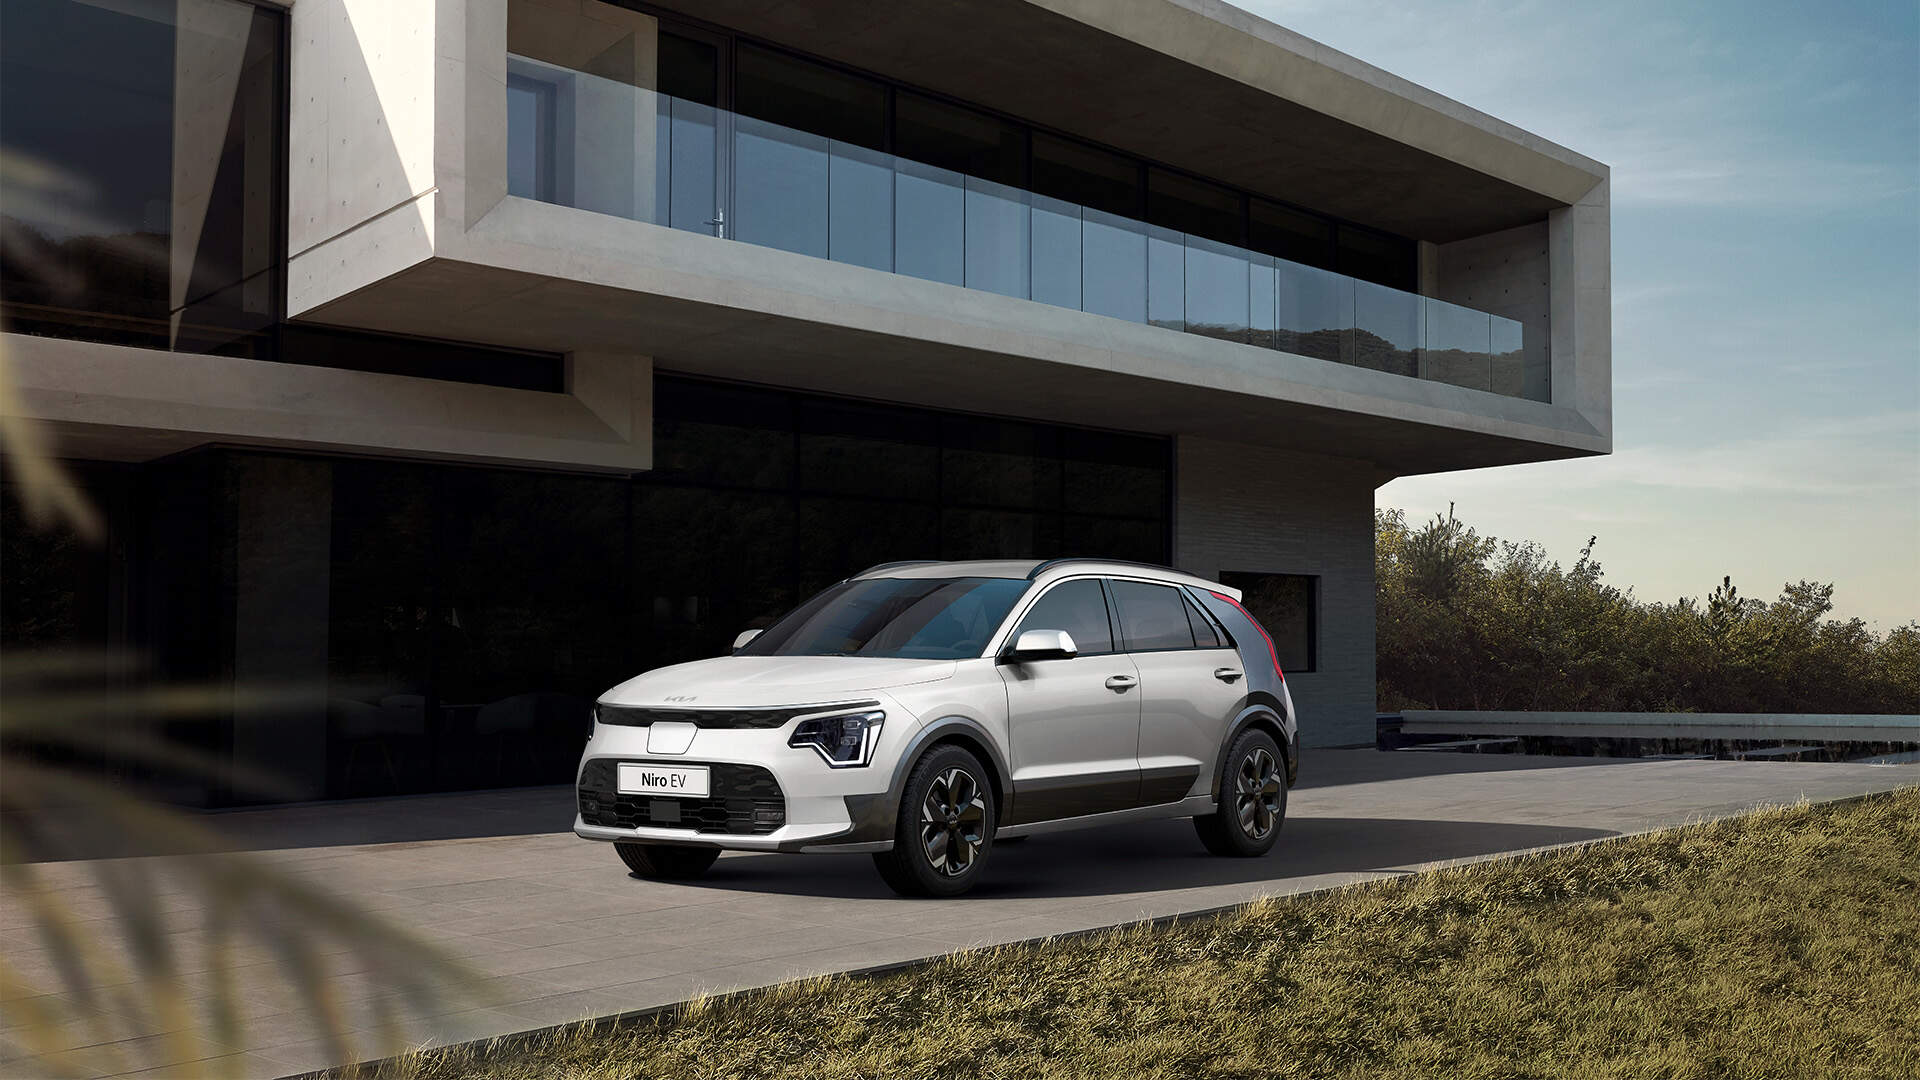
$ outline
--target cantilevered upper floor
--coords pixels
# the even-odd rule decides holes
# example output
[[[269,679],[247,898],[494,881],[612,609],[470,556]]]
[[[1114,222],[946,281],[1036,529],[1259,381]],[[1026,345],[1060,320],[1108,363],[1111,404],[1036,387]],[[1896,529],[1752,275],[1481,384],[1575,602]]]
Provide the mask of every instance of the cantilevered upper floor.
[[[873,397],[1146,431],[1193,433],[1370,459],[1384,476],[1606,452],[1611,443],[1607,169],[1602,165],[1226,5],[1205,0],[717,1],[614,5],[593,0],[460,0],[391,4],[303,0],[292,11],[287,314],[295,320],[578,355],[637,354],[664,368]]]

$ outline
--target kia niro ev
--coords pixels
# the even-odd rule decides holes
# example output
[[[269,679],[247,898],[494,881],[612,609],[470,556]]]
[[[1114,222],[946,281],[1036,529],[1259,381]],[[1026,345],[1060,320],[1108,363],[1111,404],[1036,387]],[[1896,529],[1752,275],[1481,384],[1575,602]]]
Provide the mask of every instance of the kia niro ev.
[[[600,698],[577,778],[579,837],[612,842],[627,867],[644,878],[689,878],[705,873],[722,850],[871,853],[886,884],[902,894],[948,896],[975,885],[996,841],[1060,829],[1156,818],[1191,817],[1204,847],[1221,856],[1259,856],[1274,846],[1299,758],[1296,717],[1271,640],[1231,588],[1165,568],[1087,558],[1047,561],[916,562],[879,565],[830,587],[766,629],[739,634],[732,655],[656,669],[617,686]]]

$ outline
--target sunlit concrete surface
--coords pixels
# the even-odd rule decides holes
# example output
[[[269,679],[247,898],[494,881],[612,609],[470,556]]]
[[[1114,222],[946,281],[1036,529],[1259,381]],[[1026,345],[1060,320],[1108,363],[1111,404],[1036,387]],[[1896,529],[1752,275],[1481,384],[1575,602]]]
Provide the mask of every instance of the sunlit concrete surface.
[[[1476,859],[1734,814],[1757,804],[1842,798],[1920,782],[1920,767],[1423,754],[1309,750],[1281,843],[1268,858],[1246,861],[1207,857],[1184,820],[1038,837],[994,850],[987,880],[972,896],[946,901],[900,900],[885,890],[866,856],[728,855],[698,884],[659,884],[630,877],[610,847],[571,836],[571,790],[547,788],[272,809],[218,816],[235,843],[315,882],[356,897],[463,957],[485,974],[487,1006],[414,1019],[413,1036],[438,1042],[460,1041],[676,1002],[694,995],[915,960],[964,947],[1019,941],[1399,874],[1441,861]],[[265,949],[238,949],[248,1014],[242,1044],[205,1051],[231,1056],[243,1075],[276,1076],[334,1064]],[[0,910],[0,944],[17,972],[46,986],[57,978],[20,905],[11,896]],[[160,1075],[215,1074],[216,1061],[169,1062],[153,1031],[120,1048],[120,1069],[167,1067]],[[84,863],[39,866],[52,881],[73,881],[67,907],[79,920],[103,918],[108,908]],[[380,993],[337,955],[329,978],[356,1019]],[[169,894],[154,901],[176,919],[190,972],[197,966],[198,915],[189,897]],[[32,1062],[0,1060],[0,1075],[34,1075]]]

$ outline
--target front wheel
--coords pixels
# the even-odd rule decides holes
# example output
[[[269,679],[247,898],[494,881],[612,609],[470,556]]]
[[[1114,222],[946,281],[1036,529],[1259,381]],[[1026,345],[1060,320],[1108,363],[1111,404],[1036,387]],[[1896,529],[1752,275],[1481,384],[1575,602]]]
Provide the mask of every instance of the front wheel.
[[[1265,854],[1275,845],[1285,814],[1288,793],[1281,752],[1272,737],[1260,729],[1250,729],[1236,738],[1228,751],[1216,813],[1193,818],[1198,837],[1210,853],[1223,856],[1254,857]]]
[[[905,896],[954,896],[969,890],[976,883],[993,842],[996,812],[985,766],[972,754],[959,746],[947,745],[934,749],[916,765],[903,790],[893,849],[873,856],[880,875],[893,890]]]
[[[682,880],[700,877],[712,866],[719,856],[718,848],[710,848],[628,842],[616,842],[615,847],[621,859],[633,873],[643,878],[663,880]]]

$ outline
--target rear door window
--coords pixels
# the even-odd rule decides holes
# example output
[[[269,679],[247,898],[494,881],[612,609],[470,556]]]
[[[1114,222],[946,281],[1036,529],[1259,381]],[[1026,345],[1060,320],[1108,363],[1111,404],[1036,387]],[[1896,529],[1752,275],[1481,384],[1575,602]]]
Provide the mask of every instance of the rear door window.
[[[1110,582],[1126,649],[1136,652],[1195,648],[1195,636],[1186,611],[1184,599],[1178,590],[1169,586],[1140,582],[1118,580]]]

